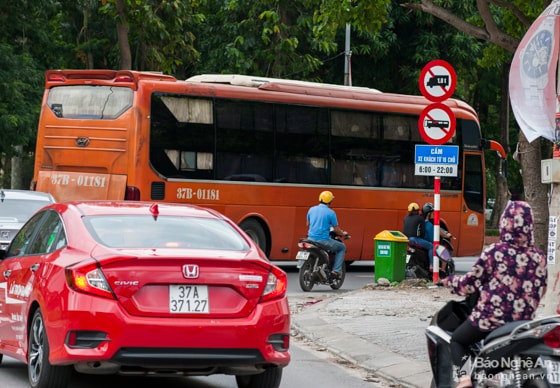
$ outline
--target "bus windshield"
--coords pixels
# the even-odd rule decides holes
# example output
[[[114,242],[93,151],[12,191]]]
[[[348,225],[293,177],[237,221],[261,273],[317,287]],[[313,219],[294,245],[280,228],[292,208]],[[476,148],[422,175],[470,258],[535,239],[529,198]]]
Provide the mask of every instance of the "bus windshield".
[[[79,119],[83,118],[96,119],[104,119],[108,120],[115,119],[132,106],[133,96],[133,90],[127,87],[105,86],[97,86],[73,85],[75,86],[54,87],[50,92],[47,102],[48,106],[57,117]]]

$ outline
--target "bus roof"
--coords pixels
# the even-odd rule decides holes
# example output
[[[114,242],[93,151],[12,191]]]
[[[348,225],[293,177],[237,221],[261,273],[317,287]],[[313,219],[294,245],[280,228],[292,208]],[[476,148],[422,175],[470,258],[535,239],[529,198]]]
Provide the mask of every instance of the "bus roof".
[[[251,88],[254,88],[265,91],[278,92],[324,97],[393,103],[398,99],[404,103],[403,97],[410,104],[429,105],[431,102],[421,95],[406,95],[391,93],[384,93],[377,89],[361,87],[331,84],[295,80],[264,77],[234,74],[203,74],[188,78],[185,82],[192,82],[202,84],[221,84]],[[449,106],[468,111],[475,115],[477,115],[472,107],[463,101],[454,99],[448,99],[443,103]]]
[[[204,74],[191,77],[185,81],[192,82],[214,84],[228,84],[234,86],[250,87],[268,91],[324,97],[345,98],[354,98],[364,100],[369,100],[374,95],[382,94],[380,90],[370,88],[331,84],[294,80],[234,74]]]
[[[210,83],[222,83],[240,86],[255,87],[257,88],[268,89],[268,85],[272,84],[297,86],[316,89],[317,88],[339,91],[357,91],[367,93],[382,93],[378,90],[365,87],[360,87],[321,83],[305,81],[254,76],[234,74],[204,74],[188,78],[187,81],[193,82]]]

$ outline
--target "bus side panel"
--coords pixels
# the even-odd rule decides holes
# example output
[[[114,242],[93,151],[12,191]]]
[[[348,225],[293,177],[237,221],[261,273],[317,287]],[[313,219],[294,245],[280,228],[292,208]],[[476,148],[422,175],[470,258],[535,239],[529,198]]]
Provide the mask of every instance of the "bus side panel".
[[[297,252],[297,241],[306,235],[306,215],[307,209],[292,207],[266,206],[240,206],[232,205],[227,207],[221,212],[238,224],[249,218],[255,218],[263,221],[272,236],[270,255],[270,259],[283,260],[290,260],[294,259]]]
[[[173,180],[165,183],[166,202],[175,202],[190,203],[210,207],[226,215],[238,224],[251,216],[264,223],[270,231],[271,240],[270,259],[275,260],[293,260],[297,252],[299,239],[307,235],[306,216],[308,209],[318,203],[317,198],[321,188],[312,186],[280,185],[224,182]],[[352,238],[345,241],[347,248],[346,260],[372,260],[374,252],[374,237],[384,230],[392,230],[401,231],[407,205],[411,202],[425,203],[434,201],[433,193],[422,191],[413,192],[409,191],[380,189],[357,190],[353,188],[336,187],[331,189],[336,194],[332,207],[336,212],[339,225],[351,234]],[[463,215],[464,204],[459,192],[450,191],[441,194],[441,216],[448,224],[452,233],[461,236],[464,230],[469,230],[468,238],[459,251],[456,239],[454,256],[479,255],[481,247],[477,243],[481,228],[467,225],[467,218],[477,217],[477,213],[469,210],[466,219]],[[261,205],[253,205],[259,201]]]
[[[80,173],[61,171],[39,171],[36,189],[38,191],[51,193],[57,202],[72,200],[90,200],[113,199],[124,199],[125,194],[127,177],[123,175]]]
[[[484,234],[479,233],[481,228],[485,229],[485,223],[484,214],[469,210],[461,213],[461,223],[462,227],[460,240],[453,240],[455,251],[465,252],[464,256],[478,256],[482,250],[484,243]],[[467,205],[464,203],[464,209],[468,209]]]

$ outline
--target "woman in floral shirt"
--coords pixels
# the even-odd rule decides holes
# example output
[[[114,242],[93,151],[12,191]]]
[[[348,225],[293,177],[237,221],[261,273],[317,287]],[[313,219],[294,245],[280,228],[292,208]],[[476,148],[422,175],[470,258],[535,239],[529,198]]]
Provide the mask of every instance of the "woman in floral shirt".
[[[547,274],[546,256],[534,244],[532,210],[528,203],[521,201],[513,201],[508,203],[500,219],[500,241],[484,250],[469,272],[461,276],[450,276],[442,280],[443,285],[452,289],[453,294],[467,295],[479,292],[478,302],[466,321],[453,332],[451,340],[451,348],[454,367],[460,380],[457,388],[472,387],[470,377],[466,376],[466,372],[461,370],[462,360],[469,345],[479,341],[492,331],[508,322],[533,319],[538,305],[546,290]]]

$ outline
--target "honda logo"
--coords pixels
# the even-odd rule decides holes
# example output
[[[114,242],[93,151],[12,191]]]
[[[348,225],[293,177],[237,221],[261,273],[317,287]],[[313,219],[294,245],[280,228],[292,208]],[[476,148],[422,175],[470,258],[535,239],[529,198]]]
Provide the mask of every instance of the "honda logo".
[[[185,278],[187,278],[194,279],[199,277],[199,269],[198,265],[190,264],[188,264],[183,266],[183,274]]]

